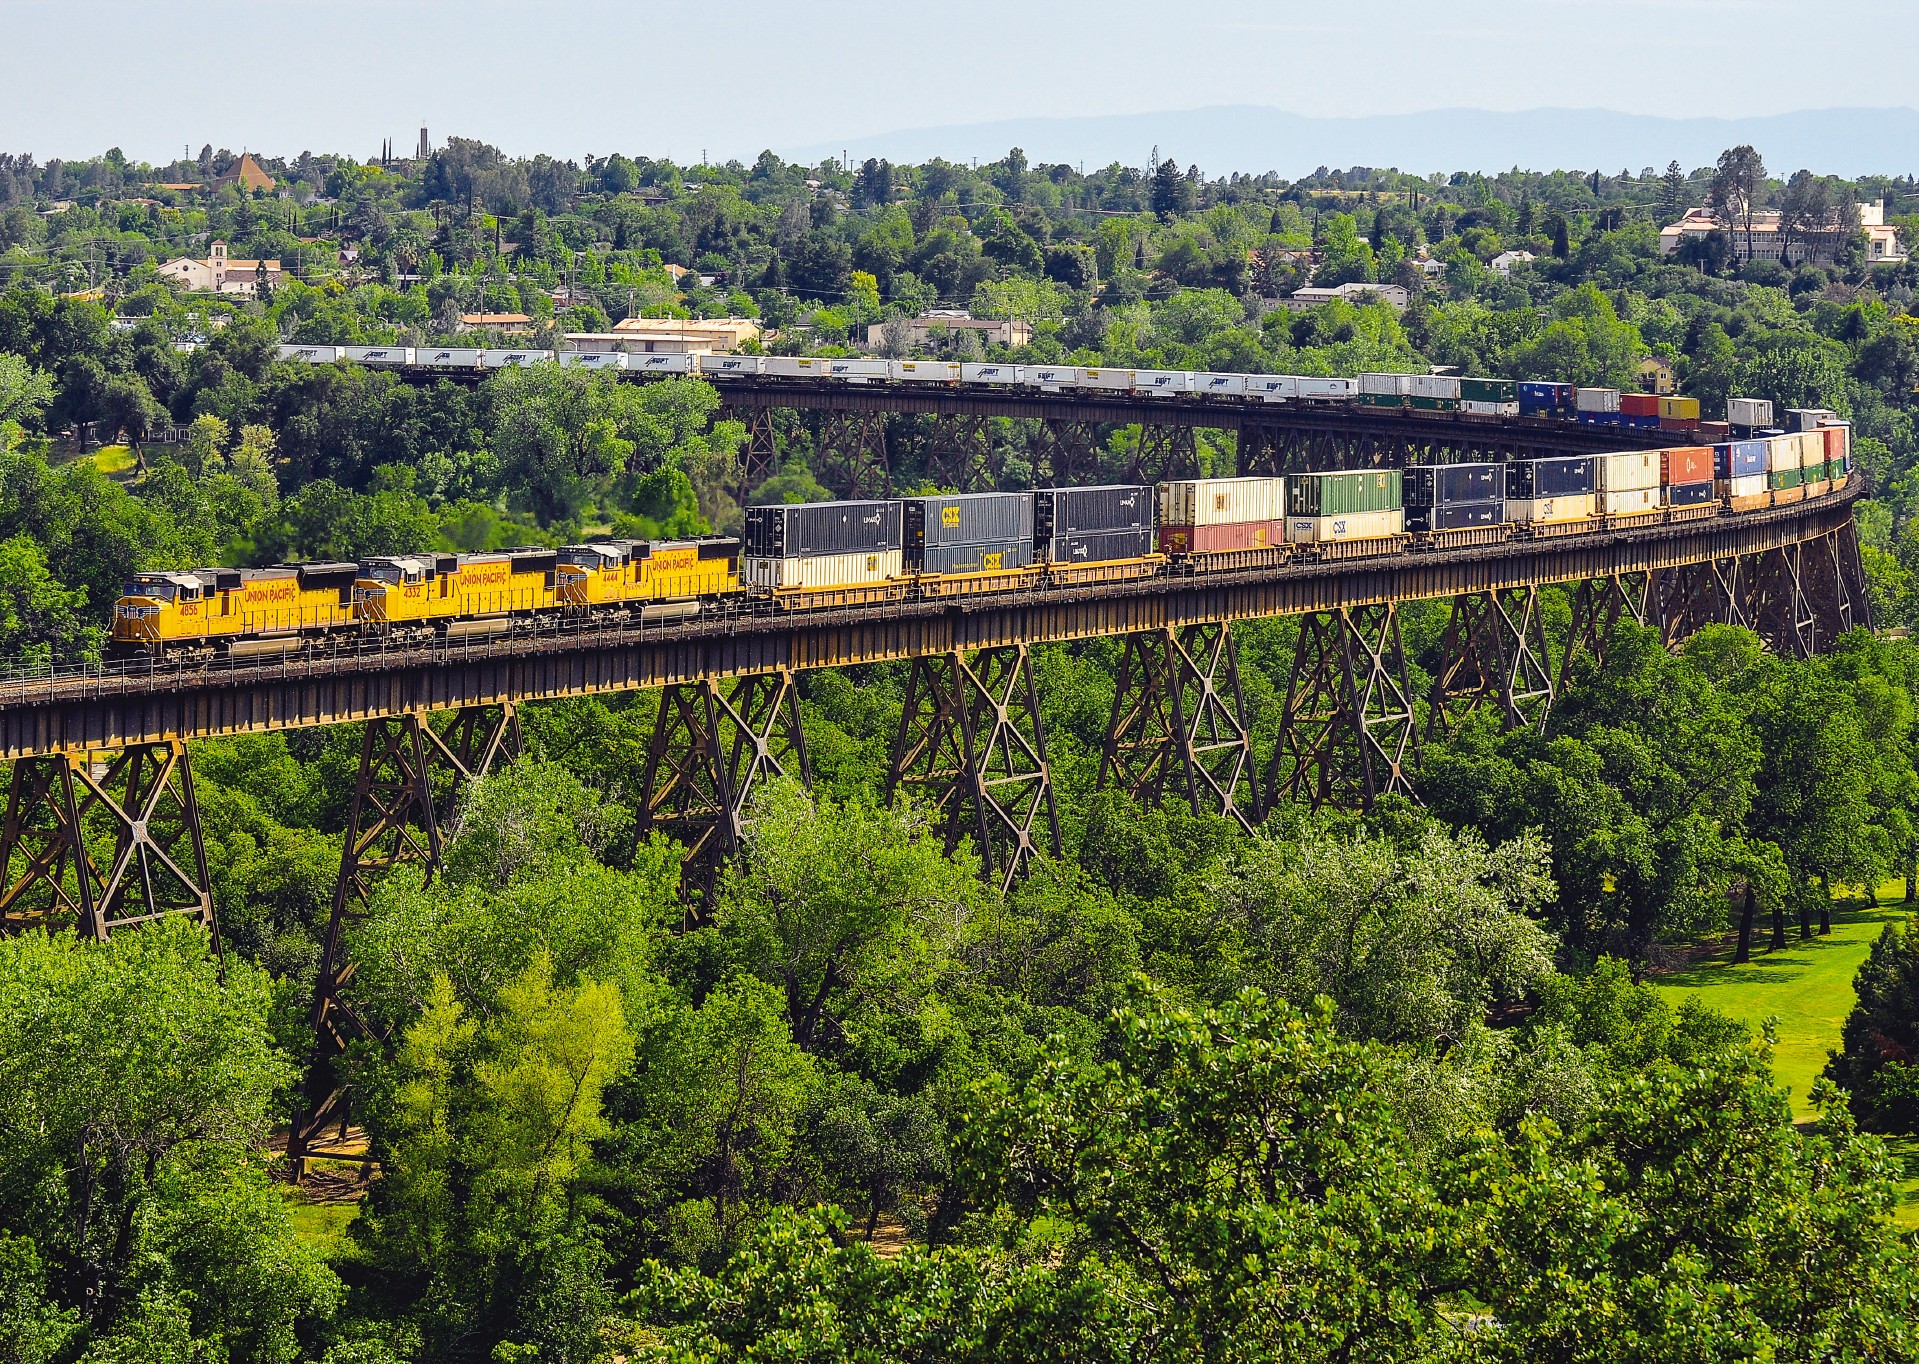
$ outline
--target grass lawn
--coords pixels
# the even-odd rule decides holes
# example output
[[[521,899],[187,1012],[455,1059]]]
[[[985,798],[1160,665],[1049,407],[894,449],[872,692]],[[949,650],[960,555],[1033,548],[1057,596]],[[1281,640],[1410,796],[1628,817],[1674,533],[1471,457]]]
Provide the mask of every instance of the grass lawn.
[[[1855,1000],[1853,977],[1885,925],[1906,920],[1902,884],[1890,883],[1881,889],[1882,906],[1872,909],[1856,902],[1835,909],[1831,936],[1800,940],[1796,922],[1788,922],[1788,947],[1775,952],[1756,950],[1750,963],[1734,965],[1729,950],[1655,982],[1654,987],[1675,1005],[1688,995],[1756,1029],[1769,1017],[1775,1018],[1778,1038],[1773,1061],[1776,1076],[1789,1090],[1796,1120],[1813,1116],[1807,1096],[1827,1062],[1827,1053],[1838,1047],[1841,1027]],[[1907,1179],[1897,1220],[1906,1225],[1919,1226],[1919,1177]],[[1893,1142],[1895,1153],[1905,1158],[1909,1175],[1919,1175],[1919,1141]],[[1769,920],[1756,938],[1759,945],[1769,940]]]

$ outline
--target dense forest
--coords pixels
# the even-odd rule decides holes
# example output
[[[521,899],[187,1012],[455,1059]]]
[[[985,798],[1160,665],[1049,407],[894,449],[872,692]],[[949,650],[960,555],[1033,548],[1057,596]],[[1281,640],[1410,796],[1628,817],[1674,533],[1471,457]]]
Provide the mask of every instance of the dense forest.
[[[1836,907],[1919,873],[1919,651],[1897,631],[1856,632],[1811,662],[1775,656],[1744,630],[1709,628],[1676,651],[1624,624],[1602,658],[1582,661],[1543,728],[1504,730],[1487,714],[1428,742],[1412,798],[1351,812],[1281,808],[1256,832],[1097,788],[1119,644],[1040,648],[1034,664],[1066,846],[1004,894],[884,779],[907,680],[897,665],[805,675],[801,708],[815,779],[760,792],[743,852],[696,917],[680,899],[678,848],[635,827],[654,698],[581,699],[524,708],[527,756],[462,793],[440,876],[396,870],[352,932],[352,1005],[393,1041],[350,1055],[355,1111],[380,1165],[346,1220],[287,1186],[277,1151],[311,1047],[309,1006],[361,741],[352,726],[200,743],[192,755],[226,957],[187,923],[165,921],[94,946],[37,934],[0,940],[0,1359],[27,1361],[1143,1360],[1892,1360],[1919,1357],[1919,1246],[1892,1218],[1901,1171],[1880,1137],[1919,1127],[1919,939],[1891,931],[1873,952],[1829,1079],[1792,1097],[1773,1078],[1771,1036],[1654,991],[1654,974],[1719,939],[1756,958],[1826,932]],[[275,361],[277,343],[446,339],[468,312],[525,314],[540,340],[634,316],[758,316],[772,348],[828,353],[935,305],[1030,322],[1033,343],[1002,358],[1322,374],[1428,368],[1634,386],[1642,358],[1669,356],[1685,393],[1829,407],[1851,418],[1872,496],[1860,509],[1877,625],[1919,615],[1916,268],[1864,263],[1846,206],[1876,200],[1910,230],[1913,184],[1745,173],[1749,198],[1837,226],[1828,265],[1741,259],[1737,234],[1662,257],[1657,228],[1727,194],[1727,169],[1429,178],[1356,168],[1301,180],[1027,163],[685,166],[617,155],[582,166],[456,140],[422,161],[262,157],[274,194],[211,187],[230,151],[161,167],[0,159],[0,654],[27,670],[98,655],[107,607],[131,570],[712,531],[737,524],[742,502],[823,495],[818,433],[796,418],[782,434],[791,461],[762,488],[739,487],[743,434],[700,380],[634,385],[557,366],[501,373],[474,387]],[[1275,619],[1236,632],[1255,751],[1273,746],[1297,626]],[[217,241],[287,272],[253,297],[182,294],[157,267]],[[1412,302],[1271,306],[1306,282],[1402,281]],[[1411,607],[1402,622],[1420,696],[1436,670],[1444,608]],[[1009,420],[992,431],[1003,484],[1031,482],[1036,434]],[[912,419],[899,419],[895,486],[928,486]],[[1570,604],[1547,593],[1547,634],[1562,641]],[[1140,435],[1102,432],[1114,468]],[[1230,443],[1201,450],[1208,471],[1232,471]]]

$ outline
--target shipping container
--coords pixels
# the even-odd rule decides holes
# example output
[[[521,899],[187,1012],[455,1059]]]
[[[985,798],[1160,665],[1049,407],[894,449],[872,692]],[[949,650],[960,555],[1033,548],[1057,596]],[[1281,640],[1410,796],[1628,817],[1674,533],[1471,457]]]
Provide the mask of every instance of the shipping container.
[[[1582,411],[1576,414],[1577,420],[1583,423],[1611,426],[1625,426],[1631,421],[1617,412],[1592,412]]]
[[[1082,373],[1077,367],[1065,366],[1021,366],[1020,371],[1020,381],[1026,385],[1038,387],[1045,391],[1056,391],[1062,387],[1077,385]]]
[[[1519,524],[1556,524],[1586,519],[1596,516],[1596,496],[1590,492],[1524,498],[1508,497],[1504,504],[1506,519]]]
[[[1665,505],[1675,507],[1701,505],[1715,501],[1717,496],[1713,480],[1669,484],[1665,490]]]
[[[1773,406],[1771,400],[1733,397],[1727,399],[1727,420],[1732,426],[1750,429],[1768,427],[1773,424]]]
[[[1362,395],[1402,397],[1411,396],[1414,376],[1405,374],[1373,373],[1362,373],[1357,376],[1357,392]]]
[[[909,543],[902,557],[906,571],[945,575],[1008,572],[1028,567],[1037,561],[1035,547],[1029,537],[1024,539],[975,544],[921,547],[918,551]]]
[[[769,377],[821,379],[829,376],[829,360],[813,357],[785,356],[767,356],[762,359],[760,373]]]
[[[1403,472],[1403,504],[1409,508],[1504,499],[1505,493],[1505,463],[1453,463],[1455,464],[1409,466]]]
[[[1538,415],[1549,416],[1576,411],[1576,390],[1571,384],[1543,381],[1521,381],[1516,385],[1519,410],[1524,415]]]
[[[553,359],[553,352],[529,349],[518,350],[500,349],[488,349],[481,352],[480,363],[483,369],[525,368]]]
[[[1294,474],[1287,479],[1287,517],[1320,518],[1351,513],[1380,512],[1402,508],[1403,473],[1399,469]]]
[[[1519,386],[1512,380],[1477,377],[1461,377],[1458,397],[1464,402],[1507,404],[1517,403]]]
[[[1057,536],[1124,530],[1153,530],[1154,489],[1140,485],[1102,485],[1093,487],[1042,489],[1034,491],[1034,534],[1040,543]]]
[[[962,381],[969,383],[1016,384],[1024,382],[1023,367],[1011,364],[964,362],[960,365]]]
[[[1520,405],[1516,402],[1496,402],[1462,399],[1458,410],[1469,415],[1493,417],[1515,417],[1520,415]]]
[[[1714,470],[1716,479],[1732,479],[1765,474],[1767,467],[1768,450],[1766,441],[1745,440],[1725,443],[1714,447]]]
[[[345,347],[326,345],[280,344],[277,349],[277,358],[284,361],[296,361],[306,363],[333,363],[344,359],[346,354]]]
[[[1354,400],[1359,406],[1371,408],[1381,408],[1397,410],[1405,408],[1411,400],[1398,394],[1359,392]]]
[[[1150,526],[1135,529],[1082,532],[1054,536],[1040,541],[1038,545],[1039,553],[1047,562],[1058,565],[1074,565],[1139,558],[1155,552],[1154,531]]]
[[[958,382],[961,378],[962,364],[955,361],[895,360],[889,363],[889,377],[895,381],[951,383]]]
[[[1701,417],[1700,401],[1696,398],[1692,397],[1665,396],[1658,399],[1658,413],[1663,419],[1699,421]]]
[[[1080,370],[1076,385],[1083,389],[1107,391],[1129,391],[1133,386],[1134,373],[1131,369],[1086,367]]]
[[[1193,376],[1190,372],[1138,370],[1132,372],[1132,386],[1134,391],[1146,396],[1169,397],[1182,395],[1192,391]]]
[[[1414,395],[1405,400],[1406,404],[1416,411],[1443,411],[1450,412],[1459,410],[1461,400],[1450,397],[1431,397]]]
[[[896,551],[902,548],[903,510],[899,501],[849,501],[751,506],[746,509],[744,543],[747,555],[776,558]]]
[[[1769,438],[1764,442],[1767,448],[1767,472],[1774,473],[1789,469],[1796,470],[1800,467],[1799,444],[1796,435],[1777,435]]]
[[[1822,430],[1814,428],[1795,433],[1798,444],[1800,468],[1805,469],[1823,465],[1826,459],[1824,434]]]
[[[1624,415],[1634,417],[1649,417],[1658,418],[1661,414],[1662,399],[1653,394],[1640,392],[1621,392],[1618,410]]]
[[[1670,448],[1659,452],[1661,482],[1670,485],[1709,483],[1714,476],[1714,451],[1708,446]]]
[[[482,351],[478,348],[448,347],[417,348],[414,363],[434,368],[461,369],[478,368]]]
[[[875,585],[903,576],[902,554],[898,548],[881,551],[782,557],[766,557],[749,554],[742,560],[741,578],[745,586],[766,590],[815,590]]]
[[[1701,424],[1697,419],[1687,418],[1674,418],[1660,417],[1657,422],[1658,429],[1672,433],[1690,435],[1696,438],[1700,435]]]
[[[1505,520],[1503,501],[1476,501],[1423,506],[1408,506],[1405,510],[1404,529],[1413,533],[1467,529],[1499,525]]]
[[[1662,489],[1656,484],[1649,487],[1631,487],[1600,491],[1596,498],[1596,508],[1602,514],[1612,516],[1633,514],[1658,510],[1662,504],[1661,499]]]
[[[1788,409],[1786,415],[1785,430],[1793,433],[1817,430],[1830,420],[1836,419],[1837,414],[1827,409]]]
[[[1350,401],[1357,393],[1357,381],[1350,378],[1322,378],[1299,376],[1294,379],[1297,389],[1297,397],[1304,401]]]
[[[1769,490],[1777,491],[1798,489],[1803,486],[1803,477],[1802,470],[1796,466],[1774,468],[1767,474]]]
[[[409,347],[375,346],[345,346],[344,351],[347,359],[360,364],[379,367],[396,366],[412,366],[416,360],[416,349]]]
[[[1575,397],[1575,408],[1579,413],[1609,414],[1621,412],[1621,395],[1620,391],[1602,388],[1578,388]]]
[[[1430,375],[1413,375],[1411,379],[1409,393],[1413,398],[1450,399],[1456,402],[1462,398],[1462,380],[1456,376]]]
[[[727,355],[709,354],[696,357],[698,373],[718,378],[730,378],[756,376],[760,374],[762,357],[749,355]]]
[[[1404,508],[1313,516],[1289,516],[1285,523],[1285,535],[1289,543],[1315,543],[1327,541],[1376,539],[1395,536],[1404,533]]]
[[[1597,474],[1595,456],[1579,455],[1509,461],[1506,467],[1506,494],[1508,498],[1535,499],[1594,493]]]
[[[642,372],[655,375],[664,374],[683,375],[701,372],[701,357],[688,354],[654,354],[628,353],[625,368],[629,371]],[[754,357],[726,357],[750,360]]]
[[[1194,553],[1220,553],[1269,548],[1284,543],[1284,517],[1277,517],[1267,520],[1192,525],[1162,524],[1157,532],[1160,552],[1171,555]]]
[[[1247,393],[1249,376],[1223,373],[1197,373],[1192,376],[1192,391],[1206,396],[1225,397],[1238,397]]]
[[[1033,541],[1033,493],[988,492],[968,494],[947,494],[906,499],[903,503],[903,542],[911,566],[916,546],[951,546],[993,543],[1011,540]]]
[[[890,374],[890,362],[882,359],[845,359],[835,358],[826,361],[828,377],[853,383],[865,383],[887,379]]]
[[[1635,451],[1606,454],[1595,456],[1596,490],[1602,493],[1631,489],[1656,488],[1660,485],[1661,460],[1658,452]]]
[[[1293,376],[1275,375],[1247,375],[1244,381],[1244,390],[1247,395],[1268,402],[1279,402],[1300,397],[1300,379]]]
[[[1284,479],[1279,477],[1243,477],[1168,481],[1158,485],[1157,510],[1159,525],[1191,527],[1283,519],[1286,514]]]
[[[1764,494],[1767,490],[1767,477],[1764,472],[1739,474],[1735,476],[1715,479],[1716,494],[1722,498],[1746,498]]]
[[[1847,422],[1836,422],[1823,427],[1821,433],[1825,442],[1827,462],[1839,464],[1847,473],[1851,468],[1851,424]]]
[[[563,368],[578,368],[590,370],[619,371],[627,369],[628,356],[622,352],[563,352],[559,353],[558,359]]]

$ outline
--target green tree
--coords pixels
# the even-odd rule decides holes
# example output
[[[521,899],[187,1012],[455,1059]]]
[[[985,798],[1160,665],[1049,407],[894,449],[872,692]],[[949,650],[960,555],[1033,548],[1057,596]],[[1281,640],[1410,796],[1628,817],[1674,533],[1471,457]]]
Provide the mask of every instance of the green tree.
[[[1855,976],[1856,1001],[1843,1026],[1841,1048],[1831,1054],[1825,1075],[1845,1089],[1853,1114],[1871,1130],[1903,1134],[1919,1133],[1919,936],[1899,925],[1887,924]]]

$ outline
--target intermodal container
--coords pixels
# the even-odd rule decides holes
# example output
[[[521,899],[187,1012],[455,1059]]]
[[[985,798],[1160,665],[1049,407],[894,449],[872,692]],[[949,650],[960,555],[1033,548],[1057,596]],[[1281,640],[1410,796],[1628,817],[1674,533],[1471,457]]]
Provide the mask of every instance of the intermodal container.
[[[1660,486],[1661,461],[1658,452],[1644,452],[1637,451],[1606,454],[1595,456],[1597,490],[1601,493],[1649,488],[1656,489]]]
[[[1499,525],[1505,520],[1503,500],[1464,502],[1425,506],[1408,506],[1405,510],[1404,528],[1410,533],[1466,529]]]
[[[1134,371],[1127,369],[1089,367],[1080,369],[1077,386],[1084,389],[1119,391],[1131,390],[1134,383]]]
[[[1659,452],[1661,482],[1670,485],[1709,483],[1714,475],[1714,451],[1708,446],[1668,448]]]
[[[1287,479],[1287,512],[1291,539],[1290,519],[1295,517],[1318,518],[1355,513],[1383,512],[1402,508],[1403,475],[1400,469],[1295,474]]]
[[[1295,375],[1296,396],[1303,401],[1343,401],[1352,399],[1358,390],[1356,380],[1349,378],[1320,378]]]
[[[903,575],[902,551],[895,548],[883,551],[779,557],[747,555],[742,561],[741,577],[746,586],[765,589],[824,589],[875,585]]]
[[[1828,463],[1839,467],[1845,473],[1850,473],[1852,467],[1851,452],[1851,426],[1849,422],[1837,422],[1823,427],[1821,433],[1825,440]]]
[[[334,363],[345,357],[345,347],[326,345],[282,344],[277,347],[277,359],[310,363]]]
[[[1137,529],[1084,532],[1055,536],[1039,543],[1041,556],[1051,563],[1067,565],[1134,559],[1154,552],[1154,534],[1150,527]]]
[[[628,355],[622,352],[585,352],[561,351],[558,357],[560,365],[564,368],[579,368],[591,370],[618,371],[627,369]]]
[[[1157,513],[1161,526],[1204,526],[1283,519],[1286,513],[1284,478],[1277,477],[1241,477],[1168,481],[1158,486]]]
[[[1596,515],[1596,495],[1587,493],[1527,498],[1507,498],[1504,505],[1506,519],[1521,524],[1540,524],[1559,523],[1587,519]]]
[[[1414,395],[1405,400],[1412,409],[1420,411],[1458,411],[1460,406],[1460,399],[1449,397],[1430,397]]]
[[[1463,399],[1459,403],[1459,410],[1470,415],[1498,417],[1520,416],[1520,405],[1516,402],[1493,402]]]
[[[1802,469],[1808,469],[1825,464],[1825,439],[1822,429],[1807,429],[1796,434],[1799,443],[1800,465]]]
[[[744,543],[745,553],[751,556],[780,558],[900,551],[902,547],[903,510],[901,502],[888,500],[765,505],[746,508]]]
[[[374,346],[345,346],[344,350],[346,359],[360,364],[372,366],[411,366],[415,360],[415,349],[408,347]]]
[[[1788,409],[1786,413],[1787,420],[1785,425],[1788,432],[1800,432],[1816,430],[1823,426],[1827,421],[1836,419],[1837,414],[1827,409]]]
[[[1778,434],[1767,438],[1764,442],[1767,448],[1767,473],[1775,473],[1788,469],[1796,469],[1800,466],[1799,446],[1796,434],[1792,435]]]
[[[1006,572],[1026,567],[1035,562],[1036,550],[1030,538],[965,545],[907,547],[903,554],[904,571],[934,574],[958,574]]]
[[[1770,469],[1767,476],[1769,488],[1773,490],[1787,490],[1803,487],[1803,471],[1796,466]]]
[[[1404,508],[1395,507],[1386,510],[1307,516],[1288,516],[1285,525],[1286,540],[1292,543],[1313,543],[1327,541],[1384,538],[1404,533]]]
[[[1178,396],[1192,391],[1193,373],[1181,371],[1162,371],[1143,370],[1132,372],[1132,390],[1145,396],[1166,397]]]
[[[1078,385],[1082,372],[1077,367],[1065,366],[1021,366],[1019,371],[1021,383],[1039,387],[1045,391],[1055,391],[1064,386]]]
[[[1506,465],[1506,497],[1514,499],[1538,499],[1590,494],[1596,491],[1597,468],[1594,455],[1548,457],[1511,461]]]
[[[751,355],[705,354],[697,357],[697,369],[699,373],[719,378],[749,377],[761,374],[764,357]]]
[[[865,383],[890,378],[890,362],[882,359],[833,358],[825,361],[828,377],[855,383]]]
[[[1456,402],[1462,398],[1462,381],[1458,376],[1428,375],[1412,375],[1409,393],[1412,398],[1449,399]]]
[[[1773,406],[1771,400],[1733,397],[1727,399],[1727,421],[1733,426],[1751,429],[1770,427],[1773,422]]]
[[[1394,393],[1377,393],[1359,392],[1355,400],[1358,405],[1364,407],[1399,409],[1408,405],[1411,399]]]
[[[1153,488],[1139,485],[1103,485],[1090,487],[1041,489],[1034,492],[1034,532],[1040,543],[1055,537],[1091,533],[1145,530],[1149,535],[1153,527]]]
[[[1033,536],[1033,493],[989,493],[949,494],[906,499],[903,503],[903,541],[911,567],[917,548],[1002,543],[1010,540],[1031,543]]]
[[[1724,443],[1714,447],[1715,479],[1735,479],[1757,475],[1763,476],[1767,469],[1767,442],[1755,440],[1747,440]]]
[[[1662,419],[1698,422],[1701,417],[1700,401],[1694,397],[1666,396],[1658,398],[1658,413]]]
[[[1161,552],[1171,555],[1194,553],[1216,553],[1267,548],[1284,542],[1284,517],[1277,517],[1268,520],[1196,525],[1161,524],[1158,530],[1158,544]]]
[[[1581,413],[1607,414],[1620,412],[1622,396],[1620,391],[1602,388],[1580,388],[1576,390],[1575,409]]]
[[[1462,402],[1495,403],[1504,404],[1518,402],[1518,385],[1511,380],[1477,377],[1462,377],[1459,381],[1459,396]]]
[[[743,364],[759,362],[757,357],[704,357],[689,355],[628,353],[625,369],[653,374],[689,374],[702,371],[702,360],[708,358],[731,361],[736,360]]]
[[[801,378],[830,378],[829,360],[815,357],[785,356],[765,356],[761,362],[761,373],[770,377]]]
[[[1582,423],[1612,426],[1624,426],[1630,424],[1631,420],[1617,412],[1592,412],[1582,411],[1576,414],[1576,419]]]
[[[1403,502],[1407,508],[1501,500],[1506,495],[1505,465],[1501,463],[1456,463],[1452,464],[1410,466],[1403,471]]]
[[[1018,384],[1024,382],[1022,367],[1010,364],[961,362],[961,376],[964,381],[970,383]]]
[[[1716,495],[1726,499],[1755,497],[1767,492],[1767,475],[1763,472],[1738,475],[1734,477],[1715,479]]]
[[[1557,415],[1576,411],[1576,391],[1572,385],[1545,381],[1521,381],[1516,385],[1518,406],[1523,415]]]
[[[1655,483],[1653,486],[1602,490],[1596,497],[1597,510],[1604,515],[1625,515],[1657,510],[1661,505],[1661,488]]]
[[[1237,374],[1203,372],[1192,375],[1191,390],[1205,396],[1240,396],[1250,391],[1247,385],[1249,376]]]
[[[894,360],[889,364],[889,377],[896,381],[949,383],[958,381],[961,377],[962,364],[954,361]]]
[[[1661,414],[1661,400],[1657,395],[1637,392],[1622,392],[1618,410],[1624,415],[1636,417],[1649,417],[1658,418]]]
[[[1702,505],[1717,500],[1713,480],[1670,484],[1665,488],[1665,505],[1676,507]]]
[[[1300,380],[1294,376],[1274,375],[1247,375],[1244,380],[1244,392],[1251,397],[1256,397],[1265,402],[1280,402],[1300,397]]]
[[[1362,373],[1357,376],[1357,390],[1360,395],[1403,397],[1411,396],[1414,376],[1406,374],[1386,373]]]

